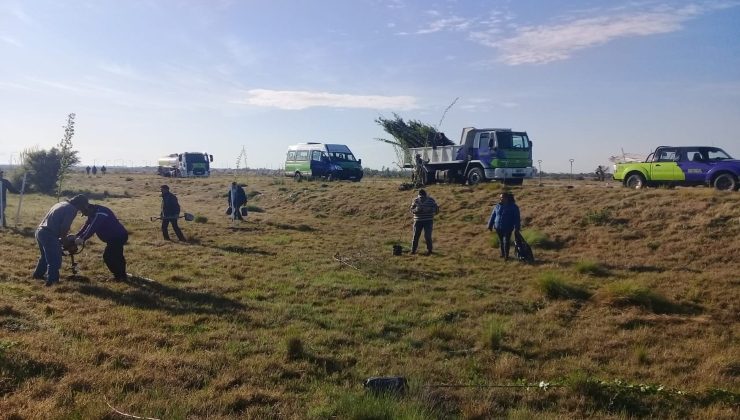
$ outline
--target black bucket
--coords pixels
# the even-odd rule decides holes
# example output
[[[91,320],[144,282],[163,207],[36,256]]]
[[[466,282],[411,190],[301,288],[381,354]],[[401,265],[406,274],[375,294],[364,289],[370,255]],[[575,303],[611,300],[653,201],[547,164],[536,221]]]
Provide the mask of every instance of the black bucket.
[[[393,250],[392,252],[394,256],[398,256],[402,255],[403,247],[400,245],[393,245]]]

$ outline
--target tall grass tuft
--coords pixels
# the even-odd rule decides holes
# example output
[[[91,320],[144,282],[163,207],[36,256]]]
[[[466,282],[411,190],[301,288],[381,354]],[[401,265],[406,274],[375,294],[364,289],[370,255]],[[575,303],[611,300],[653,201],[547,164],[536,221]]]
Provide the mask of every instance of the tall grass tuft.
[[[578,286],[570,284],[569,282],[561,278],[557,273],[551,272],[545,272],[539,276],[536,285],[539,290],[549,299],[563,299],[586,300],[591,296],[590,292]]]
[[[287,350],[286,354],[288,360],[298,360],[302,358],[305,354],[305,352],[302,341],[296,337],[289,337],[286,342],[286,350]]]
[[[685,311],[681,307],[660,294],[651,290],[647,287],[636,283],[632,281],[623,281],[604,286],[606,287],[600,293],[602,301],[611,306],[635,306],[647,309],[657,313],[664,313],[681,312]]]
[[[589,224],[601,226],[606,225],[612,222],[613,218],[611,210],[607,208],[603,209],[590,211],[583,217],[582,222],[584,224]]]
[[[601,277],[609,275],[609,271],[605,267],[599,263],[595,261],[587,260],[583,260],[576,263],[575,268],[578,273],[583,274]]]
[[[508,324],[507,320],[501,317],[493,317],[487,321],[483,334],[483,338],[484,344],[492,350],[499,350],[507,333],[508,328]]]
[[[331,411],[334,411],[327,417],[336,418],[360,420],[421,420],[435,417],[421,406],[389,395],[353,394],[348,394],[339,398]]]

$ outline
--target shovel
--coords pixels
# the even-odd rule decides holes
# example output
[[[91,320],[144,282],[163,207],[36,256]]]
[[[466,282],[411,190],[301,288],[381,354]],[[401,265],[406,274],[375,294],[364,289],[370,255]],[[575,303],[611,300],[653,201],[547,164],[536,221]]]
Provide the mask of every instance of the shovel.
[[[164,218],[170,220],[178,218],[184,218],[186,222],[187,221],[190,222],[196,219],[194,215],[190,213],[184,212],[182,216],[172,217],[168,217]],[[154,217],[150,217],[150,221],[160,220],[164,219],[160,216],[152,216]]]

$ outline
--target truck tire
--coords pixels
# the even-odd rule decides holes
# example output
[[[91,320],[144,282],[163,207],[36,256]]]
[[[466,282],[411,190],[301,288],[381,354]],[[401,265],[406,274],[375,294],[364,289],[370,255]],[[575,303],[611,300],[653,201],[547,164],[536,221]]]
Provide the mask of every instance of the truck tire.
[[[469,185],[474,185],[478,184],[484,180],[484,176],[483,172],[481,168],[476,167],[474,168],[473,168],[468,172],[467,179]]]
[[[296,172],[294,175],[294,180],[297,182],[301,182],[303,179],[303,177],[301,173],[300,172]]]
[[[722,191],[733,191],[737,189],[738,185],[738,181],[736,177],[732,174],[727,172],[723,172],[715,177],[712,184],[715,189]]]
[[[630,173],[624,181],[624,186],[629,188],[636,189],[640,189],[646,187],[646,181],[643,175],[639,173]]]

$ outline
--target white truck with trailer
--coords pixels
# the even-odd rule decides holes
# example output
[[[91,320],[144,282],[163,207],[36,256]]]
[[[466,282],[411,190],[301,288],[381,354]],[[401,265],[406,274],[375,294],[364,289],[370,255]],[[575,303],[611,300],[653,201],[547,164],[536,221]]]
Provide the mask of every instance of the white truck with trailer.
[[[176,153],[165,156],[158,159],[158,174],[167,177],[208,177],[210,174],[210,164],[213,160],[213,155],[203,152],[185,152],[181,153]]]

